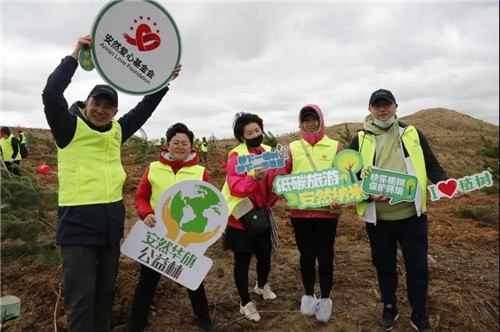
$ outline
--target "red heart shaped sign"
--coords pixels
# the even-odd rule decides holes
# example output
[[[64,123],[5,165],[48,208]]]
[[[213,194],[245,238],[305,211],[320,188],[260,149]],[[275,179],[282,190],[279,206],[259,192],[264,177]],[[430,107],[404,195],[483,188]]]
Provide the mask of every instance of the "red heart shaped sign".
[[[450,179],[445,182],[444,181],[439,183],[438,184],[437,186],[438,190],[447,196],[451,198],[455,192],[455,191],[457,187],[457,181],[454,179]]]

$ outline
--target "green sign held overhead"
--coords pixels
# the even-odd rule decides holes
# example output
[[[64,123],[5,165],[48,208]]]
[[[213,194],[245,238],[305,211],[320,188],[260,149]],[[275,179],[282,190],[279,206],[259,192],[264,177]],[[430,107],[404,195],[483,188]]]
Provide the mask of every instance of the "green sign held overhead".
[[[373,166],[368,166],[363,169],[361,176],[362,178],[362,189],[366,194],[381,195],[387,195],[390,199],[389,204],[396,204],[400,202],[411,202],[415,200],[416,193],[418,184],[418,180],[416,176],[406,174],[397,172],[380,169]]]

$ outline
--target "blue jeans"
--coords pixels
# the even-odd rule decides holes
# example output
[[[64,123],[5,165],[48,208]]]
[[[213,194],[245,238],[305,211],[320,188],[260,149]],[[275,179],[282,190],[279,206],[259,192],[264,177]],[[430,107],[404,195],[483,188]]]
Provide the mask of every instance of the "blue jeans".
[[[372,262],[376,269],[381,293],[381,301],[385,304],[397,304],[396,292],[398,280],[397,267],[397,242],[400,245],[404,259],[406,272],[408,298],[414,313],[421,314],[426,314],[427,306],[427,298],[429,279],[429,275],[427,255],[428,251],[428,223],[426,214],[421,214],[421,217],[414,216],[406,219],[393,221],[386,221],[378,220],[376,225],[368,223],[366,223],[366,228],[370,242],[372,258]]]
[[[120,242],[105,246],[61,246],[63,258],[64,309],[68,318],[69,332],[110,331],[111,315],[115,292],[115,287],[118,268],[118,260],[120,253]]]

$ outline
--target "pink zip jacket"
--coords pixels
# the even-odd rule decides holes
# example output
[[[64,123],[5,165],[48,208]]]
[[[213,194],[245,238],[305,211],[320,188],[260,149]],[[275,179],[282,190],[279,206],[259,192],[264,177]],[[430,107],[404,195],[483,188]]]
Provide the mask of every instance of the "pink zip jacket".
[[[272,192],[272,185],[275,175],[275,170],[273,169],[268,170],[266,178],[259,182],[258,182],[251,176],[246,173],[242,174],[238,174],[236,171],[237,159],[238,153],[233,153],[229,158],[226,169],[228,185],[231,195],[243,198],[248,197],[252,202],[255,209],[267,205],[269,209],[273,206],[278,199],[277,195]],[[237,219],[230,215],[228,222],[228,226],[244,230],[244,228],[241,222]],[[249,147],[248,149],[250,153],[255,155],[266,151],[261,147],[254,149]]]

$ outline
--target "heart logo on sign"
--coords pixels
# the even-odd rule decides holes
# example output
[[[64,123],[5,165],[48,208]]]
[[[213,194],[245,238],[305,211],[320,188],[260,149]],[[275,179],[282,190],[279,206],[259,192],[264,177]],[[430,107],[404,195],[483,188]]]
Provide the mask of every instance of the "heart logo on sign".
[[[123,36],[129,44],[137,46],[138,50],[143,52],[146,51],[151,51],[155,49],[159,46],[161,42],[161,37],[157,34],[160,30],[156,30],[156,33],[152,31],[149,25],[142,22],[136,29],[136,34],[135,39],[130,36],[126,33],[123,34]],[[152,25],[156,27],[157,23],[153,21]],[[134,30],[134,26],[130,26],[130,30]],[[140,16],[139,19],[142,20],[144,16]],[[149,21],[152,19],[148,16],[147,19]],[[137,18],[133,23],[138,23]]]
[[[447,196],[451,198],[455,192],[457,187],[457,181],[454,179],[450,179],[445,182],[441,182],[437,184],[437,186],[438,190]]]

